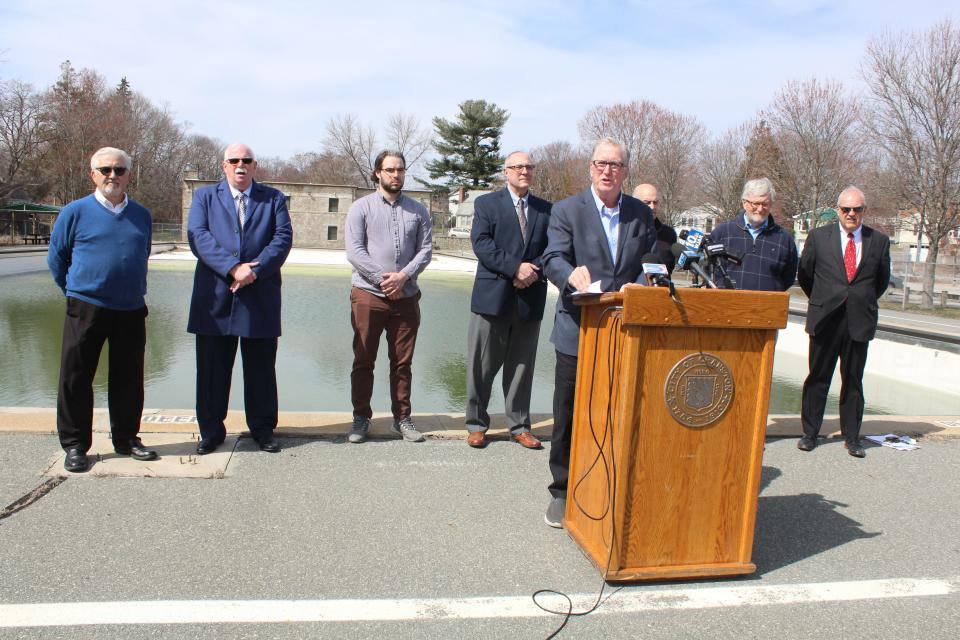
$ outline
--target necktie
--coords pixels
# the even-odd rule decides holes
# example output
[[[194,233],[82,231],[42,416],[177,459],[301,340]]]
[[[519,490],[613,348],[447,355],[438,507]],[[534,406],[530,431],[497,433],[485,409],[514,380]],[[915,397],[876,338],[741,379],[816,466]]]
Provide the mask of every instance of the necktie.
[[[527,229],[527,218],[525,214],[524,206],[524,202],[522,198],[518,199],[517,206],[517,211],[518,219],[521,231],[522,236],[525,244],[525,240]]]
[[[246,217],[246,210],[245,197],[242,193],[237,196],[237,209],[239,221],[241,228],[244,226]]]
[[[844,261],[848,283],[853,281],[857,268],[856,253],[856,248],[853,233],[847,233],[847,242],[844,254]]]

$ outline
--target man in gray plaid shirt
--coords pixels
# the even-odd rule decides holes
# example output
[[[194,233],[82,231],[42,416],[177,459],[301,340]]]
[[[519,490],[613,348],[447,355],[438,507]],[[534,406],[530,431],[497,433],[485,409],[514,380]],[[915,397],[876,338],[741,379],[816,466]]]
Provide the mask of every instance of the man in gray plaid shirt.
[[[746,181],[741,196],[743,209],[734,219],[718,226],[709,234],[707,242],[711,244],[722,243],[728,252],[744,256],[741,266],[727,263],[726,271],[735,284],[735,288],[747,290],[786,291],[795,283],[798,263],[798,251],[796,243],[790,233],[775,222],[770,210],[776,196],[772,182],[767,177]],[[715,274],[715,283],[719,287],[728,286],[719,276]]]

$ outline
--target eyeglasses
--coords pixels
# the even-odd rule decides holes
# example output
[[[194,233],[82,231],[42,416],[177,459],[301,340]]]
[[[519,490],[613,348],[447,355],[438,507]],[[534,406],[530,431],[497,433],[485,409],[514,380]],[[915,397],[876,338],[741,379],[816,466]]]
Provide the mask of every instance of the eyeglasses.
[[[848,214],[852,212],[859,214],[863,212],[865,206],[849,207],[844,207],[839,207],[840,211],[844,214]]]
[[[236,165],[242,162],[245,166],[253,163],[254,159],[251,157],[245,157],[241,158],[229,158],[225,161],[232,165]]]
[[[602,172],[609,168],[613,171],[619,170],[625,167],[625,163],[617,161],[596,160],[592,160],[591,163],[595,168]]]
[[[743,205],[750,205],[751,208],[758,209],[767,208],[771,207],[772,203],[770,200],[766,200],[759,202],[747,200],[743,200]]]
[[[657,200],[641,200],[642,203],[648,206],[655,205],[656,205],[660,202]]]
[[[124,175],[127,171],[126,167],[121,166],[119,167],[99,167],[95,169],[104,176],[109,176],[112,172],[115,176],[120,177]]]
[[[381,168],[380,171],[389,175],[395,175],[404,174],[407,170],[404,168]]]
[[[537,166],[534,164],[520,164],[516,165],[509,165],[504,168],[509,169],[519,172],[527,171],[528,172],[533,172]]]

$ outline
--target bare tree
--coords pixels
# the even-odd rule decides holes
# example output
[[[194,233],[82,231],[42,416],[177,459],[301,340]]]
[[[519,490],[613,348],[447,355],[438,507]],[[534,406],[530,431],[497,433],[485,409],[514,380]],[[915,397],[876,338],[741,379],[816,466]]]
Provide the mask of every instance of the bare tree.
[[[355,179],[362,182],[365,187],[372,187],[372,174],[374,158],[376,152],[377,140],[376,134],[371,127],[362,125],[352,113],[331,118],[326,125],[326,135],[322,143],[325,150],[343,156],[349,160],[355,172]]]
[[[578,123],[578,129],[583,143],[589,146],[599,139],[605,137],[611,137],[622,143],[628,151],[631,157],[630,173],[627,179],[628,183],[634,183],[643,172],[644,159],[649,152],[651,142],[650,138],[655,120],[663,111],[659,106],[647,100],[604,106],[598,106],[589,111]]]
[[[386,127],[385,138],[387,142],[387,146],[394,150],[399,150],[404,156],[406,160],[406,166],[409,172],[431,147],[433,143],[432,130],[428,127],[423,127],[415,116],[398,113],[389,117]]]
[[[24,168],[38,159],[46,139],[46,116],[41,95],[35,91],[31,85],[18,81],[10,81],[0,85],[0,198],[10,191],[30,185],[36,190],[38,186],[35,170],[28,179],[24,174]]]
[[[588,168],[589,150],[574,148],[568,141],[556,141],[531,149],[530,154],[537,167],[532,188],[537,195],[551,201],[558,201],[585,189],[589,183],[589,172]]]
[[[692,203],[696,188],[696,177],[697,157],[706,140],[706,128],[696,118],[660,109],[655,115],[651,129],[648,156],[642,161],[633,163],[647,170],[646,179],[658,188],[660,203],[658,214],[662,220],[674,226],[679,223],[680,213]]]
[[[854,180],[858,168],[857,155],[861,147],[860,139],[856,134],[859,110],[858,99],[846,96],[841,83],[832,81],[820,82],[816,78],[801,82],[791,80],[778,94],[766,115],[786,173],[776,185],[784,211],[789,216],[809,212],[817,222],[824,208],[833,204],[840,191]]]
[[[885,151],[902,182],[900,192],[905,208],[914,209],[921,217],[921,232],[925,231],[930,241],[924,271],[921,307],[932,308],[936,264],[941,244],[950,232],[958,228],[958,207],[960,203],[960,29],[947,19],[923,33],[887,33],[870,41],[861,71],[871,91],[872,109],[865,120],[874,140]]]
[[[721,211],[723,220],[730,220],[740,211],[742,187],[745,180],[747,155],[746,151],[750,136],[756,125],[756,122],[747,122],[737,127],[729,129],[713,141],[706,144],[701,151],[698,164],[700,191],[701,198]]]
[[[222,141],[199,134],[188,135],[184,142],[180,170],[185,169],[188,165],[197,172],[198,178],[202,180],[219,180],[222,176],[221,164],[223,151],[226,145]]]

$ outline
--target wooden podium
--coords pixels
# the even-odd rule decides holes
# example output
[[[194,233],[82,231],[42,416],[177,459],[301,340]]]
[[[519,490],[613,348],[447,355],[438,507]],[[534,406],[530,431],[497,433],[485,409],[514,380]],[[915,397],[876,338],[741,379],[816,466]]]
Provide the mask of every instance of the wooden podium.
[[[610,581],[659,580],[737,575],[755,572],[751,557],[777,329],[787,326],[788,293],[678,288],[676,302],[665,288],[630,285],[624,291],[580,300],[582,315],[565,528]]]

